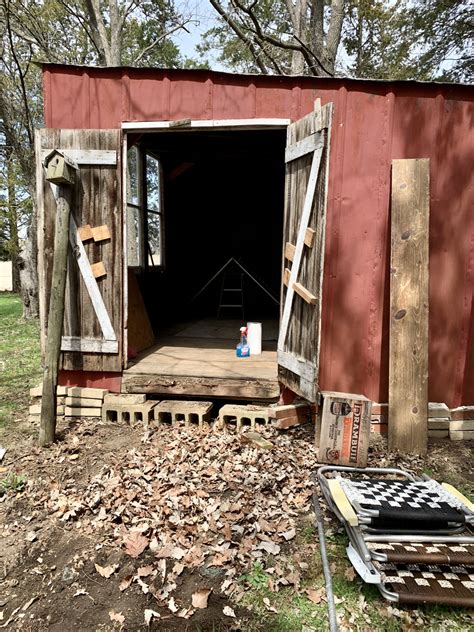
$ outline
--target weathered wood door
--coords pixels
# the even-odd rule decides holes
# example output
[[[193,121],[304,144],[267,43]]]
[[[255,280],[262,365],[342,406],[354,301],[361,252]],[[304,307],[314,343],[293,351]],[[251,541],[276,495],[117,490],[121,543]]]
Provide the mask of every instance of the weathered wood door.
[[[35,132],[38,222],[38,267],[40,291],[40,310],[42,343],[45,339],[51,280],[56,209],[55,187],[45,180],[44,158],[53,149],[58,149],[75,161],[79,167],[71,200],[70,245],[69,249],[61,362],[62,368],[71,370],[122,371],[123,285],[122,213],[120,180],[121,136],[120,130],[86,130],[42,129]]]
[[[284,255],[282,294],[282,308],[278,346],[278,376],[281,383],[311,402],[317,400],[321,325],[322,291],[328,170],[332,104],[328,104],[321,108],[317,101],[314,112],[288,126],[286,156],[284,239]]]

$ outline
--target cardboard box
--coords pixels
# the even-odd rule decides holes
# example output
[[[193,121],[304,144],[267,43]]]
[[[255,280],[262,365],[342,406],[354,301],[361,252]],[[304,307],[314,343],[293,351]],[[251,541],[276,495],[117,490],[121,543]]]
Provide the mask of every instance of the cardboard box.
[[[316,444],[318,448],[319,462],[324,463],[364,467],[367,465],[367,457],[370,437],[371,417],[371,401],[362,395],[324,391],[321,394],[323,401],[319,422],[316,428]]]

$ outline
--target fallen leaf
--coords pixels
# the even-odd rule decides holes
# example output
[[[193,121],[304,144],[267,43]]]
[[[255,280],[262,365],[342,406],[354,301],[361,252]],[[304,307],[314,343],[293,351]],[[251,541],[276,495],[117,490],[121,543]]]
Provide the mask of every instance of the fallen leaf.
[[[265,605],[267,610],[271,612],[278,613],[278,611],[272,606],[270,601],[268,597],[264,597],[263,600],[264,605]]]
[[[130,585],[134,576],[130,575],[122,579],[119,585],[119,588],[122,592],[127,589]]]
[[[109,612],[109,616],[112,621],[115,621],[121,624],[123,624],[125,620],[125,617],[121,614],[123,613],[116,613],[112,610],[110,611]]]
[[[293,528],[285,532],[281,533],[284,539],[288,541],[294,538],[296,534],[296,530]]]
[[[349,581],[354,581],[355,577],[356,577],[356,573],[353,567],[352,566],[348,568],[347,568],[344,574],[345,578]]]
[[[138,568],[137,573],[139,577],[146,577],[150,575],[153,571],[153,566],[149,565],[147,566]]]
[[[160,618],[160,613],[151,609],[145,609],[144,613],[145,623],[145,624],[149,626],[153,618]]]
[[[229,606],[225,606],[223,609],[223,614],[226,616],[235,618],[236,616],[234,610]]]
[[[172,596],[168,602],[168,608],[171,612],[175,613],[178,611],[178,607],[176,605],[173,597]]]
[[[273,542],[265,541],[261,541],[257,547],[257,549],[264,550],[269,553],[275,555],[279,554],[281,549],[279,545]]]
[[[149,586],[145,583],[139,578],[138,577],[137,582],[140,586],[144,594],[148,594],[149,592]]]
[[[192,606],[195,608],[203,609],[207,608],[208,604],[208,599],[213,589],[202,588],[192,594]]]
[[[118,564],[111,565],[104,567],[101,566],[95,563],[95,568],[98,573],[103,577],[108,579],[117,569],[118,568]]]
[[[130,531],[124,539],[124,544],[127,554],[136,559],[145,549],[149,544],[149,539],[143,535],[138,531]]]
[[[306,590],[309,600],[316,604],[319,604],[322,600],[325,594],[325,592],[324,588],[319,588],[321,589],[308,589]]]

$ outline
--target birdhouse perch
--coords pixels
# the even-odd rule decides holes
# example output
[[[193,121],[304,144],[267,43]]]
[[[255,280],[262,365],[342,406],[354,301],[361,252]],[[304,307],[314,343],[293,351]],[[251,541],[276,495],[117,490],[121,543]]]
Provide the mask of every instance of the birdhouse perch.
[[[44,159],[44,165],[46,169],[46,180],[55,184],[74,184],[76,171],[78,167],[77,163],[60,151],[54,148]]]

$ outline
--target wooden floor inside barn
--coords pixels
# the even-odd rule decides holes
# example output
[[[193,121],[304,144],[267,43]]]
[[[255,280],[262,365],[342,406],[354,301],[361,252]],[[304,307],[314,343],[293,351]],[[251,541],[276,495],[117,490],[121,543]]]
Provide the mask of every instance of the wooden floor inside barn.
[[[123,391],[128,392],[143,392],[174,395],[222,397],[252,399],[272,399],[278,397],[277,366],[276,354],[278,327],[278,320],[264,321],[262,325],[262,353],[248,358],[237,358],[235,351],[239,338],[240,321],[207,319],[186,324],[164,332],[156,341],[154,346],[141,352],[135,359],[131,360],[123,376]]]

